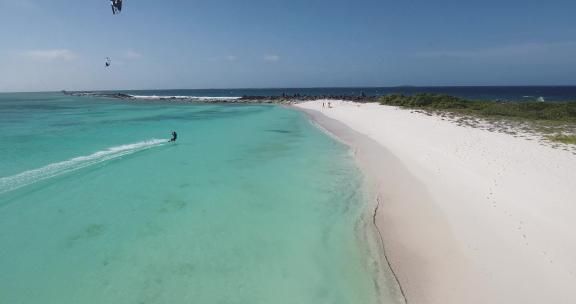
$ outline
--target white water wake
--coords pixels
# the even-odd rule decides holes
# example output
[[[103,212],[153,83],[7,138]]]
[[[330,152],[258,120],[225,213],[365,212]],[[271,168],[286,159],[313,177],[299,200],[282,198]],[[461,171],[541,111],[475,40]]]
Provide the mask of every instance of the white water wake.
[[[100,163],[145,150],[162,145],[169,141],[165,139],[153,139],[136,143],[109,148],[92,154],[87,156],[81,156],[57,163],[53,163],[37,169],[26,171],[16,175],[0,178],[0,194],[15,190],[32,184],[42,180],[54,177]]]

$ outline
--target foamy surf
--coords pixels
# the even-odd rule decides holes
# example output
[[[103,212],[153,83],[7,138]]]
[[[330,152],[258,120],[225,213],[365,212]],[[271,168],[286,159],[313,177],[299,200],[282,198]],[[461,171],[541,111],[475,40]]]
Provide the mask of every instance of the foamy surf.
[[[169,141],[165,139],[153,139],[131,144],[118,146],[99,151],[87,156],[76,157],[65,161],[50,164],[40,168],[28,171],[12,176],[0,178],[0,194],[12,191],[35,183],[44,180],[100,163],[118,158],[138,152],[162,145]]]
[[[202,101],[221,100],[225,101],[226,100],[236,100],[242,98],[240,97],[230,97],[220,96],[216,97],[202,96],[169,96],[147,95],[130,95],[131,97],[135,99],[152,100],[197,100]]]

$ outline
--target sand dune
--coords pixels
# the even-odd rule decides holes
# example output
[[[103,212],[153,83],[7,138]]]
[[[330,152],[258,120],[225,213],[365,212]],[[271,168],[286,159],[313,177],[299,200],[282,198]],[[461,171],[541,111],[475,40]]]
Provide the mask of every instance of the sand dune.
[[[409,303],[576,303],[576,156],[570,152],[552,148],[530,140],[468,127],[464,127],[437,117],[386,106],[338,101],[331,101],[333,108],[322,108],[323,101],[301,103],[297,107],[309,113],[317,123],[353,147],[360,165],[381,201],[376,220],[384,238],[387,256],[406,294]]]

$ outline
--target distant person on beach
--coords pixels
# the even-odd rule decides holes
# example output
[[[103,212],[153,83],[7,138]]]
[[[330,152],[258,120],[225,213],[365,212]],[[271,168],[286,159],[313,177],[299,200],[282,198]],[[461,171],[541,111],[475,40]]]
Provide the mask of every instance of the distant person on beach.
[[[332,102],[328,102],[328,107],[331,108],[332,108],[331,103]]]
[[[170,142],[176,142],[178,136],[176,132],[174,131],[170,134],[172,134],[172,139],[171,137]]]
[[[325,103],[323,101],[323,108],[325,108]]]

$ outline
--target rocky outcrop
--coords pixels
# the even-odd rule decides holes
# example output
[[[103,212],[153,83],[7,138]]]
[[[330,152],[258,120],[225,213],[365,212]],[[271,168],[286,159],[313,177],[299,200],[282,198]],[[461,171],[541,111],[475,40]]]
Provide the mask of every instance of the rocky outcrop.
[[[151,101],[202,103],[237,104],[247,103],[270,104],[292,104],[302,102],[322,99],[339,100],[359,102],[377,102],[380,96],[367,96],[363,94],[359,96],[341,95],[300,95],[302,94],[288,95],[284,94],[280,96],[243,96],[239,98],[229,98],[215,97],[212,99],[209,97],[186,97],[180,96],[176,97],[168,96],[158,96],[154,98],[141,97],[137,97],[127,94],[122,93],[102,92],[82,91],[74,92],[62,91],[65,95],[76,96],[95,97],[128,100],[153,102]]]

